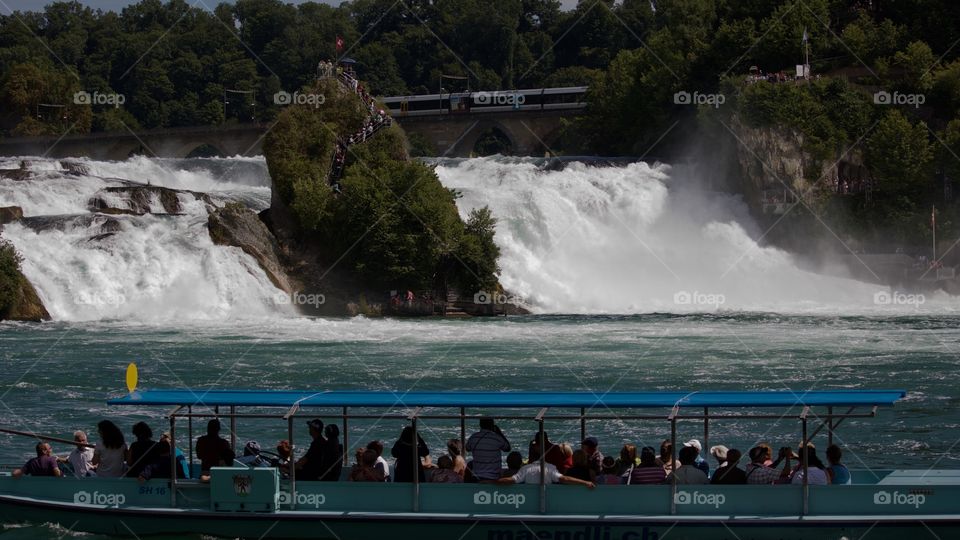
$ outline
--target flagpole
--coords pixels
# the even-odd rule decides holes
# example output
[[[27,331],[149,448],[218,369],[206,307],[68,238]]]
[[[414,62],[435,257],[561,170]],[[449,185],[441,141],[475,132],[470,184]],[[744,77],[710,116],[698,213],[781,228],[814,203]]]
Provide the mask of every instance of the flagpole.
[[[936,253],[937,249],[936,240],[936,232],[935,209],[935,205],[932,206],[931,220],[932,234],[933,242],[932,249],[933,253],[933,257],[932,261],[935,263],[937,259],[937,255]]]

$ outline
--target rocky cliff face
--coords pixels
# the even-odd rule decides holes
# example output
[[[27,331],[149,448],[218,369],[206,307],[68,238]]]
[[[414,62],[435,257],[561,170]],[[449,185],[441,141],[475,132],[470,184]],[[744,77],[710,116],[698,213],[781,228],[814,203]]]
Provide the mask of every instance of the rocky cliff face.
[[[770,212],[772,205],[796,202],[796,196],[801,196],[810,205],[820,193],[860,191],[870,180],[861,150],[857,147],[843,153],[838,149],[837,154],[825,160],[819,161],[804,149],[804,135],[793,129],[782,127],[752,127],[734,117],[731,125],[737,137],[737,159],[742,177],[742,189],[747,201],[756,213]]]
[[[281,261],[283,257],[278,243],[266,226],[253,211],[238,203],[231,203],[210,213],[208,220],[208,228],[214,244],[238,247],[256,260],[274,285],[288,294],[294,293],[297,289],[288,276]]]
[[[0,311],[0,320],[6,320],[36,322],[47,321],[51,320],[51,316],[45,307],[36,290],[26,277],[20,274],[20,287],[14,303],[10,308],[4,311]]]

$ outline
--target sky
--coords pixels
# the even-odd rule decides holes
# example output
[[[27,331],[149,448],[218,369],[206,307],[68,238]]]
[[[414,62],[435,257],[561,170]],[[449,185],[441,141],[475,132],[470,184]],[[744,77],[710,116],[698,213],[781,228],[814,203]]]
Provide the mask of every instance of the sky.
[[[49,3],[49,0],[0,0],[0,13],[5,15],[13,11],[41,10],[43,6]],[[117,10],[134,3],[138,0],[80,0],[80,3],[91,7],[95,9],[113,10]],[[212,8],[223,0],[202,0],[198,2],[195,0],[187,0],[189,4],[205,5]],[[576,4],[578,0],[561,0],[564,9],[572,9]],[[332,5],[338,5],[344,0],[318,0]],[[287,3],[300,4],[309,0],[283,0]]]

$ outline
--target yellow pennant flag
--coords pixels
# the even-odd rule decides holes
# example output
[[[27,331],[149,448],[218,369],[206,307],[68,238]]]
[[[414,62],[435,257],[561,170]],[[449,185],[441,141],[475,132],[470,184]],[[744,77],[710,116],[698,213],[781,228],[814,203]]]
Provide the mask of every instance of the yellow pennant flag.
[[[128,364],[126,371],[126,385],[128,389],[129,393],[133,393],[137,386],[138,382],[138,371],[137,367],[135,363],[132,362]]]

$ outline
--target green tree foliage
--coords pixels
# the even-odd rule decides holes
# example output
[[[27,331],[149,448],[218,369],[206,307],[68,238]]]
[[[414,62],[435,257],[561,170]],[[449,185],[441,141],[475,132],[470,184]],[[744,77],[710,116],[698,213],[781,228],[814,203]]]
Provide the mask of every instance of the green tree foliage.
[[[327,264],[341,266],[360,282],[372,288],[430,289],[446,285],[467,286],[496,284],[498,250],[491,242],[495,223],[486,209],[465,225],[458,214],[453,192],[443,187],[431,167],[408,158],[408,144],[402,129],[395,125],[379,131],[367,141],[350,146],[339,194],[333,192],[328,181],[336,141],[345,139],[362,125],[367,112],[354,94],[341,88],[334,81],[325,81],[312,92],[322,92],[327,101],[320,107],[293,106],[279,115],[276,126],[267,136],[264,149],[276,193],[292,214],[304,239],[322,245]]]
[[[20,269],[21,258],[15,249],[13,245],[4,239],[0,239],[0,315],[6,312],[18,303],[23,279]]]
[[[905,196],[914,199],[929,186],[930,165],[934,156],[934,150],[930,142],[926,125],[921,122],[914,125],[898,110],[890,110],[879,123],[867,143],[867,158],[878,182],[878,187],[881,192],[890,196]]]

